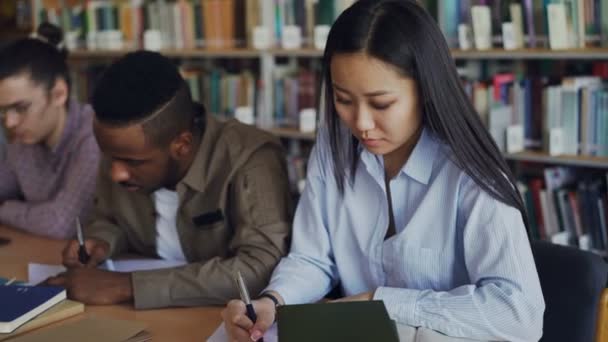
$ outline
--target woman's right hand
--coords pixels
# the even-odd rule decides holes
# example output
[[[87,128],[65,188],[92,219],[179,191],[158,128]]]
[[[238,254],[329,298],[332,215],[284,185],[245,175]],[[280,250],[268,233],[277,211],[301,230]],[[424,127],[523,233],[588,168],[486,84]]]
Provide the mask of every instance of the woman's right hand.
[[[274,303],[270,298],[263,298],[252,301],[253,306],[257,316],[257,319],[255,324],[246,316],[246,306],[244,302],[240,300],[231,300],[221,314],[227,333],[230,338],[230,341],[247,342],[255,341],[259,340],[272,325],[275,319],[276,312],[276,308]]]

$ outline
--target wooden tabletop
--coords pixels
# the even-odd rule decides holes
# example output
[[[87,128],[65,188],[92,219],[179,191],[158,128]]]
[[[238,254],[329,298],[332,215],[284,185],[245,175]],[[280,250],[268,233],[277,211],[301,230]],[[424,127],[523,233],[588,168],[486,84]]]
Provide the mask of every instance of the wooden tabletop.
[[[87,317],[102,317],[140,321],[148,324],[147,330],[153,334],[153,341],[205,341],[214,331],[221,322],[220,314],[221,308],[215,307],[181,308],[174,308],[154,310],[135,310],[131,304],[126,305],[96,306],[86,306],[85,313],[57,323],[62,324]],[[16,277],[20,280],[27,280],[27,263],[61,264],[61,252],[66,242],[47,239],[20,232],[10,228],[0,226],[0,237],[11,238],[11,243],[0,247],[0,277],[9,278]]]

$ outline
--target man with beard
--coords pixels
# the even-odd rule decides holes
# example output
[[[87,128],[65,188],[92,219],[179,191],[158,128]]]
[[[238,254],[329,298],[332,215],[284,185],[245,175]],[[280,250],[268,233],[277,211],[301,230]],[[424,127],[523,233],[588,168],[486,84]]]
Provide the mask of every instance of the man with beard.
[[[189,88],[171,61],[157,53],[140,51],[128,54],[111,65],[99,81],[92,97],[92,104],[95,111],[94,132],[104,156],[100,168],[92,223],[85,228],[85,247],[91,259],[83,264],[78,259],[78,241],[70,241],[63,252],[63,262],[69,271],[49,279],[47,283],[66,287],[70,298],[89,304],[109,304],[132,301],[137,309],[177,306],[219,305],[239,296],[233,281],[233,274],[237,269],[241,272],[252,294],[258,293],[267,282],[276,263],[287,252],[291,218],[291,204],[283,149],[279,141],[271,135],[232,120],[223,123],[206,114],[203,106],[192,101]],[[106,259],[125,252],[185,262],[185,266],[158,270],[123,273],[102,270],[95,268]]]

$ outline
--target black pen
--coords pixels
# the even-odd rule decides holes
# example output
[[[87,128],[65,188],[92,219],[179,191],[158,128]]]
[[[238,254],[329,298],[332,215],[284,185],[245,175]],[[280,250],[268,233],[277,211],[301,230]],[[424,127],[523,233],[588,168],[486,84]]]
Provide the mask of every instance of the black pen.
[[[246,309],[248,318],[254,323],[256,322],[257,318],[255,311],[251,302],[250,297],[248,291],[241,274],[240,271],[237,271],[235,277],[235,281],[239,290],[241,299],[246,305]],[[263,338],[259,338],[258,342],[264,342]]]
[[[76,219],[77,229],[77,237],[79,245],[78,254],[78,258],[80,263],[84,265],[88,264],[90,257],[87,252],[84,243],[84,239],[82,229],[79,218]]]

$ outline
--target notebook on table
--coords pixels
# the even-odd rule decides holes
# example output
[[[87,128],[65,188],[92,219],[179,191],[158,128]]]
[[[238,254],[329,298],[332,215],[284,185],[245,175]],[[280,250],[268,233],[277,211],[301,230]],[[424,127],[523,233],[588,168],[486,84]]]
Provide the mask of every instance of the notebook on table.
[[[41,314],[19,327],[11,333],[5,333],[7,334],[0,333],[0,341],[3,341],[25,333],[30,331],[73,316],[80,314],[84,312],[84,304],[72,300],[66,299],[48,309]]]
[[[364,301],[359,302],[344,302],[278,306],[277,322],[264,336],[264,342],[304,342],[347,341],[351,342],[364,341],[399,342],[398,332],[395,324],[390,318],[382,301]],[[223,323],[206,342],[229,342]]]
[[[360,301],[358,302],[345,302],[310,304],[279,306],[277,314],[278,334],[278,340],[284,342],[305,342],[314,341],[319,342],[328,341],[369,341],[400,342],[396,326],[390,318],[382,301]]]
[[[30,286],[13,285],[9,286],[0,286],[0,317],[0,333],[10,333],[22,325],[58,303],[66,299],[66,292],[64,288],[55,286]]]

